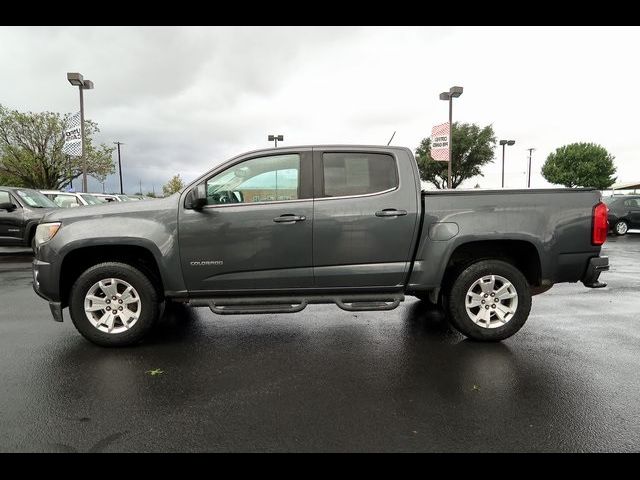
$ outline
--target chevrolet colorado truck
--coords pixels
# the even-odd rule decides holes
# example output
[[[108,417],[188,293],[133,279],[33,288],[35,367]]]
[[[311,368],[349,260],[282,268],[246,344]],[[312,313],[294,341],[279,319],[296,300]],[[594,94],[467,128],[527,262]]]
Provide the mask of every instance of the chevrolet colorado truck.
[[[59,207],[38,191],[26,188],[0,186],[0,246],[33,246],[33,239],[39,222],[47,213]]]
[[[587,288],[603,287],[598,275],[608,268],[608,258],[599,255],[608,231],[607,210],[598,191],[585,189],[422,191],[418,168],[409,148],[339,145],[277,148],[246,153],[219,165],[176,194],[161,200],[109,204],[86,209],[64,209],[49,214],[37,228],[33,280],[34,290],[49,303],[54,320],[62,321],[66,306],[77,330],[90,341],[103,346],[129,345],[142,340],[159,318],[162,303],[168,301],[206,307],[218,314],[294,313],[314,303],[334,303],[345,311],[394,309],[408,294],[442,306],[453,326],[471,339],[494,341],[505,339],[521,329],[529,314],[532,295],[544,292],[556,283],[581,281]]]

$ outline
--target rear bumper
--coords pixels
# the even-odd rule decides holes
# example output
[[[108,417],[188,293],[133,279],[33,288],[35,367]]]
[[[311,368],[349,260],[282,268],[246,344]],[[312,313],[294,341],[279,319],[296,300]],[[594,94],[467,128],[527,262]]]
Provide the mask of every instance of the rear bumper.
[[[586,271],[581,280],[584,285],[589,288],[601,288],[606,286],[607,284],[599,281],[599,277],[602,272],[609,270],[609,261],[608,257],[594,257],[589,260]]]

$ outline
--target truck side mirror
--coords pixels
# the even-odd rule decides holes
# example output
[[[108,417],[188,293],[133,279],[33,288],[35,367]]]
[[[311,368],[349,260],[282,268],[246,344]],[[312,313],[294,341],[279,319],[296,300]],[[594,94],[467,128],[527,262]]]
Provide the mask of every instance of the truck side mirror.
[[[203,208],[207,203],[206,187],[205,183],[201,183],[188,192],[185,202],[185,208],[191,208],[189,209],[199,210]]]
[[[4,210],[8,212],[12,212],[17,209],[17,206],[12,203],[8,202],[6,203],[0,203],[0,210]]]

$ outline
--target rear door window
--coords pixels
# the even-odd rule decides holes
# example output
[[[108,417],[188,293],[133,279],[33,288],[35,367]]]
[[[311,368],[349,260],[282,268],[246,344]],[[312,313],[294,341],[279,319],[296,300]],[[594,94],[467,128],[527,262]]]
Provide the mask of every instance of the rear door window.
[[[398,176],[395,159],[391,155],[375,153],[323,153],[323,160],[324,188],[323,197],[338,197],[370,194],[382,192],[398,187]]]

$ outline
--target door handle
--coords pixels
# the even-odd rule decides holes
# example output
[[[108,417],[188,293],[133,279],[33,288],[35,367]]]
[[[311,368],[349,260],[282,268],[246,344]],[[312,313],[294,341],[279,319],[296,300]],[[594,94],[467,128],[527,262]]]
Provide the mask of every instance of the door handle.
[[[273,221],[277,223],[294,223],[307,220],[305,216],[301,216],[290,214],[284,214],[279,217],[274,218]]]
[[[384,209],[380,211],[378,211],[374,214],[379,217],[392,217],[403,216],[407,215],[407,211],[405,210],[389,209]]]

